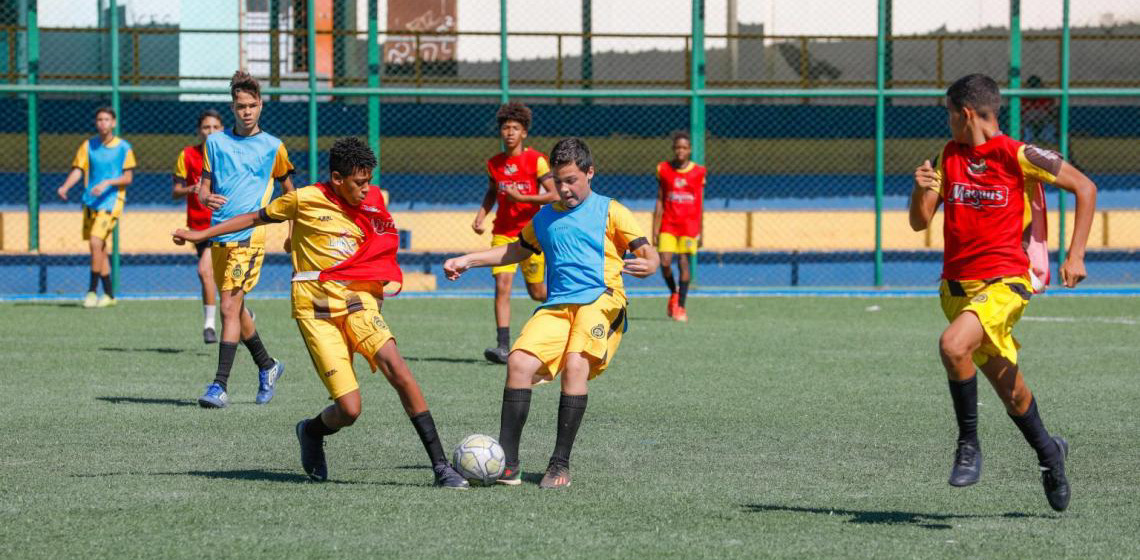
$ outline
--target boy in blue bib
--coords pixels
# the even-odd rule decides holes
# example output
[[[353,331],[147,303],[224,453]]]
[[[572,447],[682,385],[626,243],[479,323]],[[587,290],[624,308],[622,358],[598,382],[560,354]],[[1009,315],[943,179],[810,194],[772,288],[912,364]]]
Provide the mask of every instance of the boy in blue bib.
[[[454,280],[471,267],[497,266],[519,262],[536,253],[545,255],[548,297],[527,323],[507,359],[508,375],[503,399],[499,440],[505,451],[508,467],[499,482],[508,485],[521,485],[518,454],[520,436],[529,412],[532,386],[561,376],[562,393],[559,406],[556,445],[540,488],[562,488],[570,485],[569,461],[570,453],[587,404],[587,382],[605,371],[617,350],[626,326],[626,296],[621,276],[623,272],[643,279],[657,272],[659,256],[628,209],[615,200],[592,192],[590,184],[594,171],[591,151],[582,139],[570,138],[559,141],[550,152],[550,165],[560,201],[543,207],[520,233],[518,241],[448,260],[443,266],[448,278]],[[626,251],[634,252],[634,258],[623,259]]]

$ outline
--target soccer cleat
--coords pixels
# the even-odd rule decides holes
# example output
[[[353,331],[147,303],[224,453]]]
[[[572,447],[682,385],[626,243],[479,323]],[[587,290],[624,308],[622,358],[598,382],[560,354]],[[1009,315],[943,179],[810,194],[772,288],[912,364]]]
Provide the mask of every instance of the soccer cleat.
[[[521,477],[521,472],[517,466],[507,466],[501,476],[496,482],[503,485],[514,486],[521,485],[522,482]]]
[[[950,486],[961,487],[969,486],[978,482],[980,478],[982,466],[982,457],[980,449],[976,443],[968,442],[959,444],[956,451],[949,482]]]
[[[687,322],[688,320],[687,313],[684,307],[678,305],[674,310],[672,317],[675,321],[680,322]]]
[[[493,363],[502,364],[506,364],[509,353],[508,348],[501,346],[490,348],[485,349],[484,354],[485,359]]]
[[[97,304],[98,300],[97,293],[93,292],[87,292],[81,305],[85,308],[95,308]]]
[[[302,466],[304,471],[312,481],[322,482],[328,479],[326,458],[324,451],[324,439],[310,437],[305,432],[305,427],[310,420],[304,419],[297,424],[295,430],[300,445]]]
[[[99,298],[96,304],[96,308],[103,308],[112,307],[116,305],[117,301],[115,298],[108,296],[104,294],[104,295]]]
[[[204,394],[198,400],[199,405],[203,408],[226,408],[229,404],[229,398],[225,389],[216,382],[212,382],[207,388]]]
[[[551,462],[546,472],[539,485],[543,489],[557,489],[569,487],[571,483],[570,471],[568,466]]]
[[[206,327],[203,331],[203,339],[205,344],[210,344],[217,343],[217,339],[216,330],[212,327]]]
[[[433,466],[434,480],[434,486],[455,489],[467,489],[470,485],[452,466],[445,462]]]
[[[259,386],[255,401],[258,404],[267,404],[274,397],[276,383],[283,374],[285,370],[284,363],[274,359],[274,365],[265,370],[259,370]]]
[[[1056,464],[1040,467],[1043,486],[1047,500],[1052,509],[1059,512],[1067,509],[1070,499],[1070,489],[1065,470],[1065,461],[1067,457],[1069,447],[1067,441],[1061,437],[1055,435],[1052,439],[1060,450],[1059,459]]]
[[[673,318],[679,303],[679,293],[672,293],[669,298],[667,306],[667,317]]]

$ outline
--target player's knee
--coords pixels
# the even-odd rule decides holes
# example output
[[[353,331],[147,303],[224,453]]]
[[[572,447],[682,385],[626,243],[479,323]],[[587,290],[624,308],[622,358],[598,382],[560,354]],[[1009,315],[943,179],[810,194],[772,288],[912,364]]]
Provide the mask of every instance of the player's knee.
[[[516,350],[511,352],[508,357],[507,366],[509,380],[523,384],[528,384],[537,370],[538,359],[525,352]]]
[[[667,276],[671,275],[671,267],[673,255],[672,253],[659,253],[660,260],[660,264],[662,269],[663,274]]]
[[[943,357],[954,362],[958,362],[971,359],[973,348],[965,341],[951,332],[949,331],[943,333],[939,340],[939,351]]]
[[[359,417],[361,413],[361,404],[358,399],[354,401],[350,400],[343,402],[337,402],[337,407],[339,416],[345,427],[352,425]]]

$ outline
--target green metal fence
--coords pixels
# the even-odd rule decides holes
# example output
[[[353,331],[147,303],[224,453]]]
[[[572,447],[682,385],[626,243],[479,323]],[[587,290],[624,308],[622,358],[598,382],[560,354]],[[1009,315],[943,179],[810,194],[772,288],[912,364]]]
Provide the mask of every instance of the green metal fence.
[[[426,29],[384,29],[377,0],[366,1],[365,26],[348,29],[337,25],[343,8],[333,9],[331,26],[318,26],[318,3],[269,0],[268,24],[260,34],[266,37],[266,120],[289,114],[289,134],[282,134],[304,183],[318,178],[322,152],[334,136],[360,133],[381,156],[375,180],[392,190],[398,222],[413,224],[404,262],[433,275],[444,255],[483,243],[449,232],[456,217],[472,213],[483,187],[464,177],[467,197],[450,198],[445,194],[408,197],[395,186],[427,176],[479,175],[482,159],[494,152],[494,108],[508,99],[521,99],[536,106],[533,146],[543,150],[557,137],[577,133],[591,138],[598,152],[600,185],[632,199],[652,198],[651,174],[648,162],[668,158],[667,131],[688,128],[693,136],[693,160],[710,165],[710,186],[726,185],[705,211],[718,213],[701,258],[701,286],[747,287],[777,285],[913,286],[936,278],[938,240],[899,241],[895,232],[901,181],[946,132],[934,126],[924,134],[899,133],[899,123],[927,121],[945,93],[943,87],[971,66],[971,57],[954,55],[966,45],[1007,44],[1008,64],[1000,65],[1010,103],[1005,121],[1012,136],[1022,135],[1023,100],[1058,100],[1048,111],[1057,123],[1043,125],[1039,114],[1029,119],[1038,137],[1044,125],[1061,153],[1069,153],[1073,100],[1088,100],[1084,120],[1128,118],[1140,98],[1140,75],[1085,76],[1074,88],[1070,62],[1074,44],[1140,46],[1140,34],[1074,35],[1068,21],[1069,0],[1061,0],[1060,32],[1021,32],[1021,2],[1010,0],[1009,31],[895,36],[891,0],[876,0],[878,33],[872,36],[787,36],[744,31],[707,36],[727,48],[711,50],[706,47],[706,0],[672,0],[660,6],[672,18],[691,18],[687,35],[649,32],[593,33],[586,16],[578,33],[507,29],[508,1],[499,0],[499,32]],[[31,0],[8,31],[11,62],[0,92],[26,111],[26,123],[15,142],[26,142],[26,177],[26,239],[23,248],[0,243],[0,277],[37,270],[39,279],[16,292],[75,292],[71,285],[44,278],[84,259],[44,242],[45,169],[54,175],[66,171],[67,149],[58,147],[89,133],[81,119],[71,128],[45,122],[45,108],[83,112],[106,100],[117,109],[123,137],[137,136],[140,165],[160,175],[181,145],[191,142],[190,124],[168,123],[173,107],[225,107],[225,79],[181,69],[168,73],[153,52],[164,38],[242,36],[234,29],[123,26],[117,0],[108,0],[97,27],[82,29],[41,28],[38,12],[51,3]],[[1119,212],[1103,215],[1098,259],[1109,264],[1098,281],[1113,284],[1137,284],[1135,231],[1116,239],[1108,232],[1133,228],[1136,165],[1119,168]],[[147,273],[124,286],[127,292],[168,291],[145,283],[164,265],[182,275],[190,263],[171,248],[123,246],[115,229],[115,284],[123,267],[148,266]],[[440,64],[423,57],[425,45],[461,40],[498,40],[498,59],[484,64]],[[852,240],[810,242],[772,241],[775,230],[818,227],[812,220],[858,220],[873,216],[872,227],[852,226]],[[43,35],[64,46],[64,35],[106,41],[94,73],[77,53],[73,63],[53,52],[51,72],[41,67]],[[665,70],[648,75],[635,59],[615,51],[593,52],[606,41],[629,42],[638,38],[676,43],[657,57]],[[853,176],[869,178],[867,190],[847,194],[871,203],[855,217],[843,205],[816,204],[822,193]],[[540,62],[509,54],[514,41],[555,43],[556,60]],[[382,38],[411,37],[412,60],[399,68],[383,59]],[[1066,197],[1057,195],[1058,236],[1051,239],[1063,260],[1068,233]],[[1089,125],[1085,156],[1090,164],[1114,158],[1094,137],[1104,132]],[[760,54],[738,74],[727,46],[749,44]],[[168,209],[139,231],[151,236],[176,214]],[[419,116],[422,136],[391,107]],[[123,227],[144,221],[129,200]],[[907,56],[922,57],[921,73],[902,63]],[[455,133],[457,117],[482,121]],[[607,133],[605,119],[632,123]],[[331,52],[331,66],[322,72],[318,54]],[[829,267],[814,280],[804,281],[812,267]],[[1056,45],[1056,59],[1034,49]],[[754,192],[776,183],[788,192]],[[1035,53],[1030,71],[1022,63],[1025,52]],[[1027,71],[1044,77],[1027,84]],[[606,172],[627,178],[606,182]],[[835,128],[816,121],[836,118]],[[758,274],[773,267],[789,271]],[[864,62],[874,69],[861,75]]]

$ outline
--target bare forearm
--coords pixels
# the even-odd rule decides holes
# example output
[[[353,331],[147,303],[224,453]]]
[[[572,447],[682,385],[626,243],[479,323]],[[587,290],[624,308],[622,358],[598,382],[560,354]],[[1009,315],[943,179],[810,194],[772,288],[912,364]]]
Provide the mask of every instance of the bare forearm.
[[[1076,202],[1074,228],[1070,244],[1069,253],[1084,257],[1095,211],[1096,201],[1096,187],[1089,181],[1087,185],[1075,190]]]
[[[279,179],[282,187],[283,194],[288,194],[294,190],[294,186],[292,182],[291,175],[287,175],[284,177]]]
[[[242,214],[201,231],[201,237],[207,239],[248,229],[263,224],[258,218],[259,212],[251,212]]]
[[[172,186],[172,199],[179,199],[184,198],[194,192],[193,188],[185,183],[184,180],[178,179],[174,179]]]
[[[912,191],[909,208],[909,221],[910,225],[914,231],[923,231],[928,227],[933,217],[937,204],[937,197],[932,195],[933,191],[916,185]]]
[[[133,170],[126,170],[121,176],[107,181],[108,186],[124,188],[130,185],[133,181]]]
[[[66,190],[71,188],[81,179],[83,174],[82,170],[76,168],[72,168],[72,169],[66,178],[61,188]]]
[[[467,255],[468,268],[495,266],[517,263],[525,259],[530,253],[524,249],[520,248],[517,243],[510,243]],[[516,250],[511,249],[516,246]]]
[[[197,194],[200,203],[205,204],[208,198],[212,193],[212,180],[204,175],[200,181]]]

